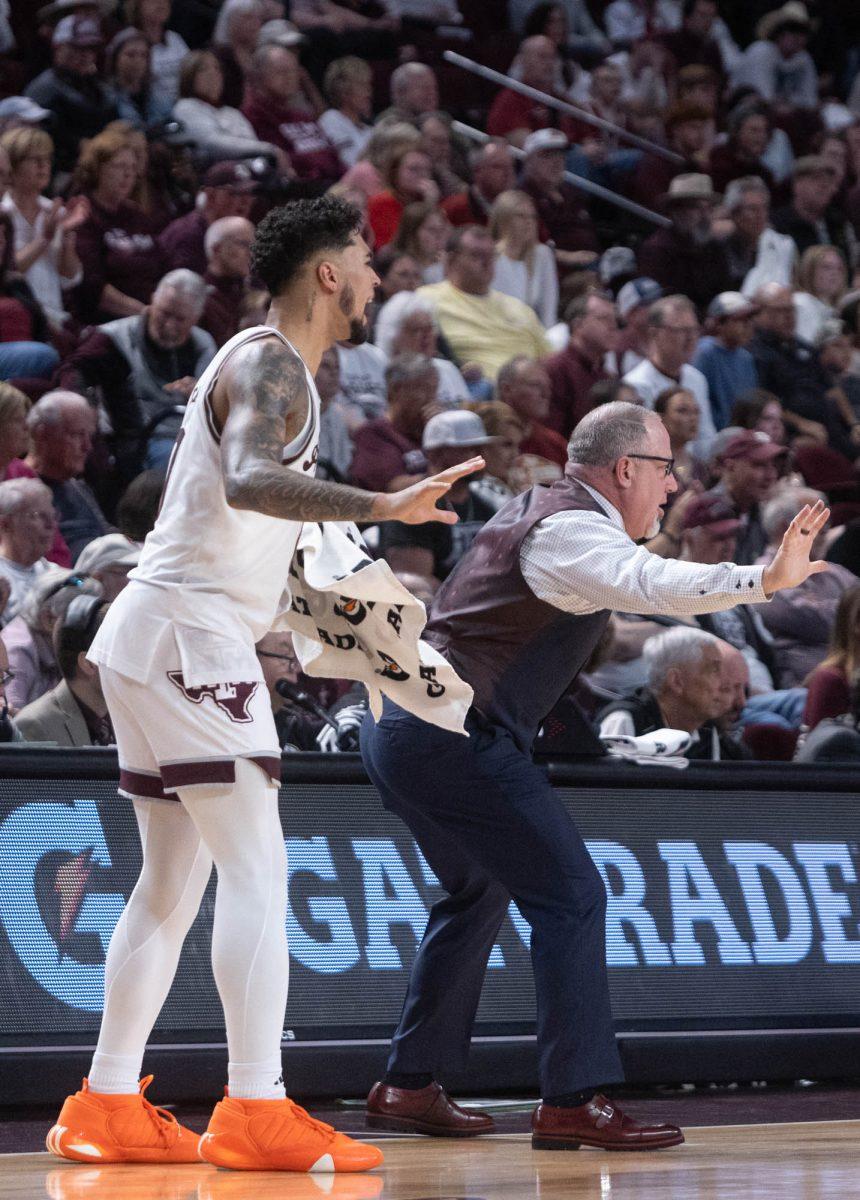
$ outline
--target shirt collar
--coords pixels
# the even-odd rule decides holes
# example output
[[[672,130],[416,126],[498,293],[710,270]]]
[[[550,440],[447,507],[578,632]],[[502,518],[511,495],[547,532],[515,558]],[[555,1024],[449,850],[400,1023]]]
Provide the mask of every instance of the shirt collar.
[[[592,497],[600,506],[613,523],[623,530],[624,526],[623,519],[619,511],[609,500],[593,487],[586,483],[581,479],[576,480]]]

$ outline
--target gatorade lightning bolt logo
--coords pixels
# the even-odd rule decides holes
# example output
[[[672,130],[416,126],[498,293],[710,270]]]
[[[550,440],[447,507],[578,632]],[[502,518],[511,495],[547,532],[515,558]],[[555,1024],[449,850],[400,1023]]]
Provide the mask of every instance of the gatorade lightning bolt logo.
[[[52,891],[59,897],[59,919],[56,937],[60,960],[62,960],[66,943],[74,933],[76,924],[87,889],[87,885],[94,869],[92,861],[93,849],[90,847],[64,863],[57,869]]]

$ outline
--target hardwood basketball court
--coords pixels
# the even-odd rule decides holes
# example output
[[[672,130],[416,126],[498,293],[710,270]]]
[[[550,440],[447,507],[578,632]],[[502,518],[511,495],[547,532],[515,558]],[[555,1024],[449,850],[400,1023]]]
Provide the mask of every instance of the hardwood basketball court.
[[[610,1154],[592,1150],[572,1152],[531,1151],[528,1134],[500,1134],[468,1141],[395,1137],[375,1138],[387,1154],[383,1169],[370,1175],[307,1176],[220,1171],[208,1166],[90,1166],[63,1163],[48,1154],[11,1154],[0,1156],[0,1200],[276,1200],[564,1200],[573,1197],[591,1200],[747,1200],[824,1200],[856,1194],[860,1145],[860,1120],[688,1128],[686,1145],[662,1152]]]

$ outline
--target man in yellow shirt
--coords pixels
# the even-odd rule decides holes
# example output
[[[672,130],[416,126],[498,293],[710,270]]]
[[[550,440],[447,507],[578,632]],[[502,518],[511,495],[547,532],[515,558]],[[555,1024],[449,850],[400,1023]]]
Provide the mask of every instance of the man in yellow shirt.
[[[543,328],[533,310],[519,300],[492,289],[496,253],[493,240],[488,230],[477,226],[463,226],[455,229],[448,244],[445,281],[419,288],[417,292],[432,303],[438,323],[460,366],[470,363],[478,363],[487,379],[494,380],[501,366],[518,354],[534,359],[543,357],[552,352]]]

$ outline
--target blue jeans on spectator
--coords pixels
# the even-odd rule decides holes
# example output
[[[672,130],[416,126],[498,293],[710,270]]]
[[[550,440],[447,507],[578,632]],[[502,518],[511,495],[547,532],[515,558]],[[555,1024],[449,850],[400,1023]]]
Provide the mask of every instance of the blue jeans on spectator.
[[[56,350],[51,346],[43,343],[30,341],[0,343],[0,380],[5,381],[20,378],[50,378],[59,364],[60,359]]]
[[[796,730],[800,728],[808,690],[802,687],[794,687],[752,696],[748,699],[740,718],[739,725],[741,729],[750,724],[771,724],[787,729]]]
[[[166,470],[175,442],[175,436],[165,436],[155,435],[148,442],[144,459],[143,468],[147,469]]]

